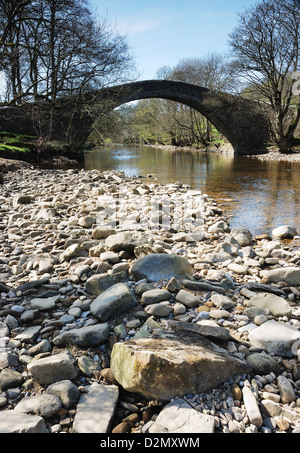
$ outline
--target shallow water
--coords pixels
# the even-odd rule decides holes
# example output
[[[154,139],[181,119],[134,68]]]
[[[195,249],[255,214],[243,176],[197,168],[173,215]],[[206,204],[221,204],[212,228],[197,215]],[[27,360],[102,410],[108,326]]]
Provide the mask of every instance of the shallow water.
[[[201,191],[216,199],[224,208],[226,215],[230,216],[230,227],[241,226],[248,228],[253,234],[270,233],[272,229],[280,225],[289,224],[295,227],[300,232],[300,162],[259,161],[259,159],[227,154],[208,153],[191,151],[172,151],[155,148],[143,147],[127,147],[122,145],[111,149],[99,149],[85,155],[85,169],[115,170],[124,171],[128,176],[153,174],[159,183],[169,183],[179,181]]]

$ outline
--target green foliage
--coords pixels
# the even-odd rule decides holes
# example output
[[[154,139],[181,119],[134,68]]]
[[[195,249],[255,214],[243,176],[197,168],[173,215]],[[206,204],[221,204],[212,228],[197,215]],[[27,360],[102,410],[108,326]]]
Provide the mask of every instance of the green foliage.
[[[225,142],[222,135],[198,112],[182,104],[162,99],[146,99],[140,101],[134,105],[126,106],[116,110],[110,115],[109,119],[110,131],[102,120],[97,126],[99,132],[100,127],[103,140],[102,145],[109,136],[113,142],[120,142],[130,144],[159,145],[168,145],[199,148],[206,148],[210,146],[216,147]]]
[[[0,134],[0,151],[14,153],[23,153],[30,152],[35,138],[34,136],[24,135],[16,133],[12,133],[3,131]]]

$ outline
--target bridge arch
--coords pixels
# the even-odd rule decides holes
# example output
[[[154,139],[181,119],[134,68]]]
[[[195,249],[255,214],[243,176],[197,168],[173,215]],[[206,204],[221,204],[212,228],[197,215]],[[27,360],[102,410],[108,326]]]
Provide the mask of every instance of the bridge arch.
[[[105,88],[99,91],[96,97],[99,101],[99,105],[106,106],[107,110],[113,110],[119,106],[133,101],[150,98],[159,98],[171,100],[180,103],[184,104],[196,110],[206,117],[231,144],[234,150],[235,154],[247,154],[257,152],[261,152],[266,146],[269,140],[268,123],[267,119],[263,114],[257,102],[247,100],[239,96],[236,96],[221,92],[214,91],[195,85],[182,82],[163,80],[150,80],[130,83],[112,87]],[[95,98],[95,92],[93,92],[90,99]]]

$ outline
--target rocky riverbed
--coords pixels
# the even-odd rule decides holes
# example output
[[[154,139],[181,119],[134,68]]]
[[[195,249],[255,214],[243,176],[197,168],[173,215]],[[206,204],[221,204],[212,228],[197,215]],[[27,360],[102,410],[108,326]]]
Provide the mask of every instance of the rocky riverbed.
[[[231,229],[227,216],[213,199],[180,183],[159,186],[153,178],[129,177],[119,172],[40,170],[24,168],[6,174],[0,189],[0,433],[7,433],[211,433],[247,433],[300,432],[300,252],[288,242],[298,234],[292,226],[284,226],[268,235],[254,236],[244,228]]]
[[[261,160],[278,161],[299,162],[300,160],[300,154],[299,149],[295,149],[293,152],[289,153],[281,153],[278,151],[271,151],[265,154],[260,154],[252,156],[250,157],[255,158]]]

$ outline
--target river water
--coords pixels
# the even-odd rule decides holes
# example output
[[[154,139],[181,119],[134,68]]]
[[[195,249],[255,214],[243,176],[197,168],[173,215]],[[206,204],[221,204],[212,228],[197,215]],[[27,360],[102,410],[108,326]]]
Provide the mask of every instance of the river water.
[[[146,176],[150,174],[156,177],[158,183],[169,183],[179,181],[205,193],[212,197],[222,205],[225,214],[229,216],[231,229],[236,226],[248,228],[255,235],[263,233],[270,233],[272,229],[278,226],[288,224],[294,226],[300,234],[300,163],[271,161],[262,161],[256,158],[224,154],[189,151],[172,151],[149,147],[129,147],[120,145],[114,148],[96,150],[85,155],[85,169],[113,170],[124,171],[128,176],[139,175]]]

